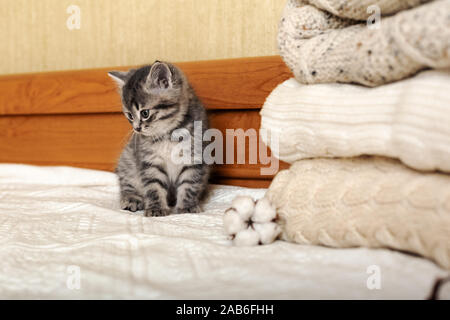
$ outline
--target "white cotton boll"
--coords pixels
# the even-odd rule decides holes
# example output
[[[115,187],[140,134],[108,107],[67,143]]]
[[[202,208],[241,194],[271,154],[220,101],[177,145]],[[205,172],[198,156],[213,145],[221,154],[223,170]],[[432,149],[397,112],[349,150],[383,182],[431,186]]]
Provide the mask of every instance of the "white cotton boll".
[[[223,223],[226,233],[230,235],[233,235],[245,229],[247,225],[236,210],[232,209],[228,209],[224,214],[223,219]]]
[[[263,223],[266,222],[270,222],[274,219],[276,218],[276,209],[272,205],[269,199],[264,197],[258,200],[255,206],[254,213],[251,219],[255,222]]]
[[[261,242],[263,244],[269,244],[275,241],[275,240],[279,235],[281,232],[281,228],[277,223],[273,222],[269,222],[267,223],[255,223],[254,222],[253,227],[258,234]]]
[[[250,196],[236,196],[232,202],[232,207],[239,213],[243,220],[248,220],[251,216],[253,214],[254,206],[255,206],[254,201]]]
[[[251,228],[246,228],[248,229],[243,230],[236,234],[235,239],[234,237],[233,243],[237,246],[254,246],[258,245],[260,240],[259,235],[256,231]]]

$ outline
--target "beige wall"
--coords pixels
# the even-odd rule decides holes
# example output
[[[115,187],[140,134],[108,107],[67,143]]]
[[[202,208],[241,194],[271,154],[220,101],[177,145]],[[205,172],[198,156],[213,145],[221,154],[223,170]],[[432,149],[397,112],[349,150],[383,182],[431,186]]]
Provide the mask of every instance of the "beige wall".
[[[0,0],[0,74],[16,73],[142,64],[158,59],[172,61],[183,61],[270,55],[278,54],[276,46],[276,32],[278,22],[285,0]],[[71,30],[67,29],[66,22],[70,15],[66,10],[70,4],[78,5],[81,10],[81,30]]]

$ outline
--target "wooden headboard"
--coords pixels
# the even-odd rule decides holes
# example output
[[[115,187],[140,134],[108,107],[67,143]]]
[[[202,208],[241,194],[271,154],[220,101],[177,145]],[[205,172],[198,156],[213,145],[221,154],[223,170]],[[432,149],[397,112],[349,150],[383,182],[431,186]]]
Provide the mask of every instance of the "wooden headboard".
[[[21,163],[41,165],[62,165],[105,170],[113,170],[120,151],[131,130],[130,126],[121,112],[120,100],[114,83],[107,75],[108,70],[125,70],[131,67],[109,68],[0,76],[0,162],[9,163]],[[185,72],[196,92],[207,108],[211,127],[218,129],[225,133],[226,128],[259,129],[260,121],[259,111],[267,96],[278,84],[292,76],[289,70],[278,56],[175,63]],[[267,187],[273,176],[260,176],[261,164],[257,164],[232,164],[216,165],[213,171],[212,182],[253,187]],[[280,162],[280,169],[286,168],[287,164]]]

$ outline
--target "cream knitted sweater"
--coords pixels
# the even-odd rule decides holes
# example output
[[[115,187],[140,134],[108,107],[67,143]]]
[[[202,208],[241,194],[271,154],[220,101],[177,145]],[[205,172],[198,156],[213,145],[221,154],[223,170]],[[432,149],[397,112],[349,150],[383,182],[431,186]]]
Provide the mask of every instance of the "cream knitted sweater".
[[[401,159],[408,166],[422,170],[440,170],[450,172],[450,72],[430,70],[423,72],[412,78],[375,88],[368,88],[356,85],[344,84],[327,84],[303,85],[291,78],[278,86],[268,97],[261,111],[261,128],[279,136],[279,149],[269,143],[273,151],[280,159],[291,163],[305,158],[326,157],[350,157],[366,154],[387,156]],[[265,140],[265,135],[260,135],[266,144],[275,140]]]
[[[450,0],[440,0],[420,5],[425,0],[365,0],[361,1],[327,0],[289,0],[279,25],[278,43],[281,56],[293,72],[297,80],[306,84],[332,82],[357,83],[374,86],[405,78],[425,68],[444,68],[450,66]],[[379,6],[382,15],[398,13],[392,16],[382,16],[379,24],[368,27],[366,21],[372,11],[368,11],[369,5]]]
[[[430,258],[446,269],[450,269],[450,175],[434,173],[423,174],[406,167],[393,159],[364,157],[347,159],[318,159],[297,161],[290,169],[279,172],[272,182],[266,195],[275,206],[278,214],[284,223],[283,232],[284,239],[302,244],[324,245],[331,247],[349,247],[362,246],[375,248],[384,247],[411,252]]]

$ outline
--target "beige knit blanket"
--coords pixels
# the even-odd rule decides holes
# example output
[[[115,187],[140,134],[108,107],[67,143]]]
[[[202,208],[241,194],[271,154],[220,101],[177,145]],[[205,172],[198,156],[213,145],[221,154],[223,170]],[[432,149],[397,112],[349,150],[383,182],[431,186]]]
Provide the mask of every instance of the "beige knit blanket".
[[[334,82],[353,83],[375,86],[408,77],[425,68],[444,68],[450,66],[450,0],[329,0],[289,0],[279,24],[278,43],[281,56],[293,72],[297,80],[305,84]]]
[[[424,174],[408,168],[397,161],[386,158],[361,157],[348,159],[324,159],[304,160],[294,163],[289,170],[280,171],[272,182],[266,195],[275,206],[278,214],[284,223],[283,234],[284,239],[302,244],[322,245],[332,247],[349,247],[362,246],[374,248],[385,247],[414,253],[431,259],[444,268],[450,269],[450,175],[432,173]]]

